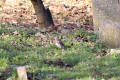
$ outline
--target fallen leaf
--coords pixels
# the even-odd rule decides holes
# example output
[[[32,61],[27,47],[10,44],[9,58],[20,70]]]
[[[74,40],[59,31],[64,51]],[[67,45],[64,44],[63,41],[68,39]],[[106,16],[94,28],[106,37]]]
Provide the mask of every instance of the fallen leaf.
[[[19,31],[16,31],[12,33],[15,35],[20,34],[17,32]]]

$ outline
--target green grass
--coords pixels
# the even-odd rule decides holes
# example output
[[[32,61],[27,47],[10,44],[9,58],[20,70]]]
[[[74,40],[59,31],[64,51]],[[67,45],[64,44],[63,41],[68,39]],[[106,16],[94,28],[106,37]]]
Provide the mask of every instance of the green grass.
[[[120,55],[118,54],[107,55],[99,57],[98,57],[94,54],[99,53],[100,53],[104,50],[106,50],[104,46],[100,43],[96,43],[96,41],[97,35],[93,33],[88,32],[82,29],[81,28],[71,34],[64,35],[60,34],[57,35],[61,36],[67,36],[61,40],[65,43],[64,44],[71,47],[64,50],[56,47],[55,44],[49,44],[48,40],[53,39],[54,35],[52,35],[48,36],[47,34],[44,34],[49,39],[45,41],[43,42],[45,43],[34,41],[40,38],[35,36],[35,34],[39,31],[31,30],[33,29],[18,28],[14,27],[11,25],[8,26],[14,28],[10,30],[7,30],[5,25],[1,24],[0,37],[0,73],[6,73],[1,77],[0,75],[0,80],[2,79],[4,80],[9,77],[11,77],[15,80],[16,80],[16,73],[14,70],[10,69],[10,73],[7,77],[6,68],[10,68],[13,65],[17,66],[26,65],[31,66],[29,67],[31,68],[27,69],[28,75],[29,76],[33,75],[32,76],[32,80],[36,80],[36,77],[42,80],[93,80],[94,77],[97,80],[103,80],[101,79],[110,80],[119,80],[120,78],[120,61]],[[12,33],[14,32],[16,31],[18,32],[17,36]],[[81,41],[77,40],[80,36],[83,41]],[[84,41],[85,38],[86,40],[89,35],[91,37],[86,41]],[[89,44],[95,45],[92,49]],[[58,64],[56,63],[60,63],[61,61],[64,65],[63,65]],[[45,61],[49,63],[45,65]],[[45,48],[44,45],[47,44]],[[68,67],[66,66],[65,65],[69,65]]]

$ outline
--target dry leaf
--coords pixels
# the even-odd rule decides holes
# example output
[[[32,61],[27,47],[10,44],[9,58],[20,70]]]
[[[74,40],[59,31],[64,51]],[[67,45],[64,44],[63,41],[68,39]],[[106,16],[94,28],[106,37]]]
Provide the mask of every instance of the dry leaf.
[[[20,34],[17,32],[19,31],[16,31],[12,33],[15,35]]]

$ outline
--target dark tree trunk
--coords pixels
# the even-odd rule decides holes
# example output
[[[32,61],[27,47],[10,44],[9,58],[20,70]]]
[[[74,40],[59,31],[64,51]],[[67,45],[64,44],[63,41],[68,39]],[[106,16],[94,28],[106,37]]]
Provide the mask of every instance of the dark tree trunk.
[[[35,12],[37,16],[37,21],[39,24],[41,31],[46,31],[54,29],[54,23],[52,18],[51,13],[48,7],[46,10],[43,4],[42,0],[31,0],[32,3],[35,10]]]

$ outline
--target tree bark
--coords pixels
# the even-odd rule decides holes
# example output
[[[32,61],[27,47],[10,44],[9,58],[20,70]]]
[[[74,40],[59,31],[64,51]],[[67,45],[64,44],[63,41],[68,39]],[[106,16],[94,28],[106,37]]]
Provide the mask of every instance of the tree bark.
[[[54,29],[54,24],[51,13],[49,9],[50,8],[45,8],[42,0],[30,0],[34,8],[35,12],[37,16],[37,21],[39,25],[40,29],[40,31],[44,31],[42,32],[52,30]],[[4,0],[0,1],[1,2],[2,2],[2,5],[1,3],[0,5],[1,7],[3,4],[4,2],[5,4],[5,1],[9,4],[11,4],[13,6],[21,1],[15,0],[8,0],[8,1]],[[13,5],[13,3],[14,3],[14,4]]]
[[[105,46],[108,46],[110,48],[119,48],[120,46],[120,13],[119,15],[120,9],[120,4],[119,0],[93,0],[93,19],[95,32],[98,32],[99,34],[99,39],[107,45]]]
[[[43,4],[42,0],[31,0],[32,3],[35,10],[35,12],[37,16],[37,21],[40,27],[41,31],[46,31],[54,29],[54,23],[52,18],[51,13],[48,7],[46,10]]]

